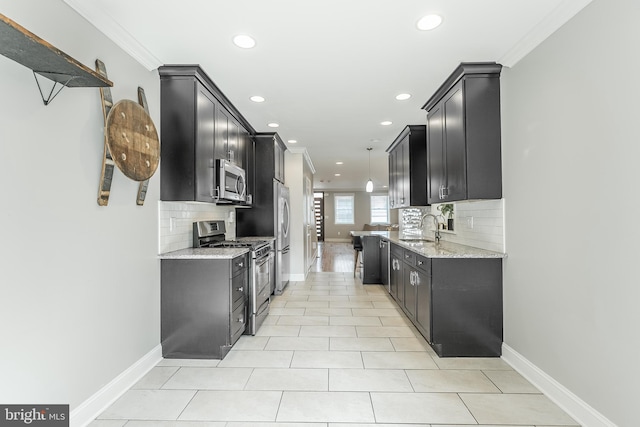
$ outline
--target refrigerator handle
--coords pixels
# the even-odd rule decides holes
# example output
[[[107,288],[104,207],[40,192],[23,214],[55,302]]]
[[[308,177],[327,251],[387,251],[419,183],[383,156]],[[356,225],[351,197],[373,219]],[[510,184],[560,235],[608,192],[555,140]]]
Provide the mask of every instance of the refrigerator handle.
[[[283,208],[283,230],[285,239],[288,236],[289,232],[290,224],[289,207],[289,203],[287,199],[284,199]]]

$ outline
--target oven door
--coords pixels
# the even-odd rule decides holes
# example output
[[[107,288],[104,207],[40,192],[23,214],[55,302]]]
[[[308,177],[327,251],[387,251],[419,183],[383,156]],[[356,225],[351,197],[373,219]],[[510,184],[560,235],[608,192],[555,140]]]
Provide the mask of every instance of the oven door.
[[[245,170],[234,164],[222,159],[218,159],[216,162],[216,175],[218,180],[217,193],[217,201],[222,202],[242,202],[246,201],[246,183]]]
[[[258,309],[265,301],[269,299],[271,286],[270,283],[271,276],[270,261],[272,255],[270,251],[265,256],[255,260],[255,267],[253,270],[253,280],[252,289],[253,293],[252,298],[252,314],[257,313]]]

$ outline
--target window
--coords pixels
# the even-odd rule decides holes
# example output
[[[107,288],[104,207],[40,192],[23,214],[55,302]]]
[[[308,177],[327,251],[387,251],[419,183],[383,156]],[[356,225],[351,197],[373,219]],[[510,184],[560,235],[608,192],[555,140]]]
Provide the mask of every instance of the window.
[[[387,195],[370,195],[371,222],[372,224],[377,223],[389,223],[389,208],[388,199],[389,199]]]
[[[335,224],[354,224],[354,194],[335,194],[334,197]]]

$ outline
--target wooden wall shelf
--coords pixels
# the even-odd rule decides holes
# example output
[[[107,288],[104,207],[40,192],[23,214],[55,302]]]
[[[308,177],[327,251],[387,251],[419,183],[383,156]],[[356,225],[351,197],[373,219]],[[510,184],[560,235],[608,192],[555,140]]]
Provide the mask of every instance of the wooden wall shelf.
[[[74,59],[5,16],[0,13],[0,53],[32,70],[35,75],[39,75],[55,82],[48,100],[43,96],[43,100],[46,106],[63,87],[112,87],[113,83]],[[53,92],[57,84],[62,85],[54,95]]]

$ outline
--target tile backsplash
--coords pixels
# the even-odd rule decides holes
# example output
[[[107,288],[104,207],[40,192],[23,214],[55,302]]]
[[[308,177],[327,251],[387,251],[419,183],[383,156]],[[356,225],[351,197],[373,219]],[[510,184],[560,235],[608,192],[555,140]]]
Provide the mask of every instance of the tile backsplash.
[[[442,240],[494,251],[505,252],[504,227],[504,199],[498,200],[486,200],[454,202],[454,232],[445,231],[441,232]],[[438,205],[434,205],[430,207],[425,207],[402,209],[399,216],[400,226],[400,232],[406,236],[417,236],[422,235],[427,238],[433,238],[434,222],[429,218],[421,231],[420,229],[420,217],[427,213],[441,214],[437,209]]]
[[[226,234],[227,239],[235,239],[235,207],[229,206],[220,206],[207,203],[191,202],[172,202],[158,201],[159,228],[159,245],[158,249],[159,253],[163,253],[193,247],[193,222],[204,220],[225,220]]]

